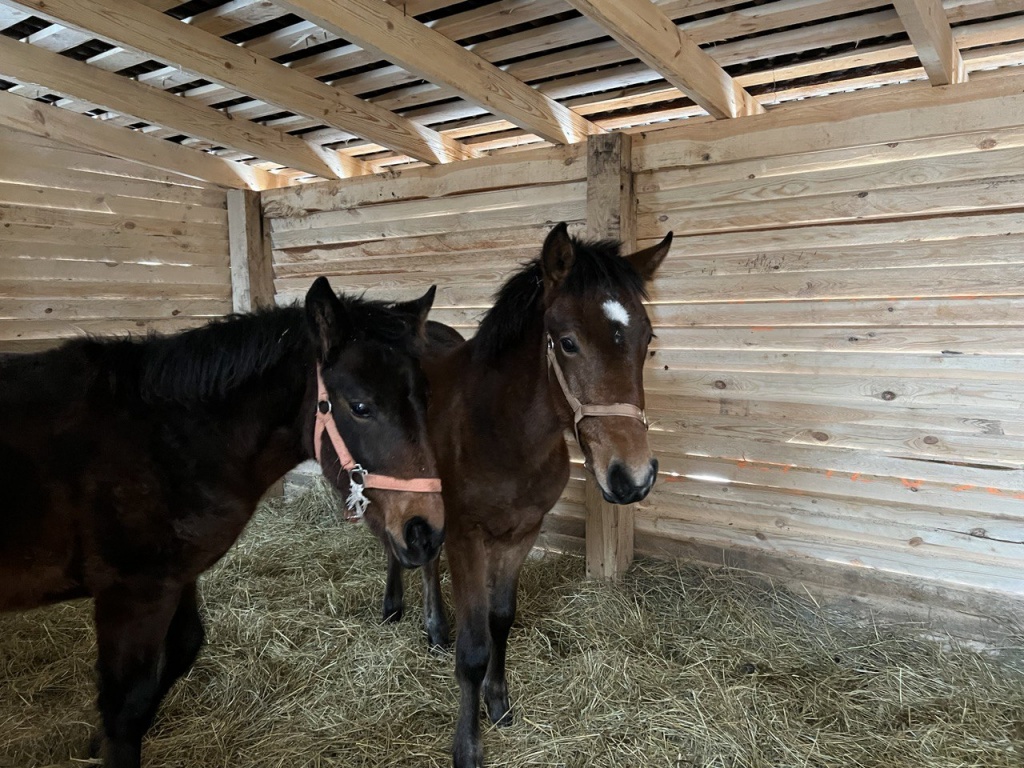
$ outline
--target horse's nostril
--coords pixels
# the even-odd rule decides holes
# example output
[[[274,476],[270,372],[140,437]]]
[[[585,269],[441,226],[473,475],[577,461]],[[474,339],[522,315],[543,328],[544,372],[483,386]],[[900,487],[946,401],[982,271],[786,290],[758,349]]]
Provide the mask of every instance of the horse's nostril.
[[[404,533],[406,546],[410,553],[423,553],[429,545],[431,537],[431,530],[429,524],[421,517],[416,516],[410,519],[406,524],[404,528]]]

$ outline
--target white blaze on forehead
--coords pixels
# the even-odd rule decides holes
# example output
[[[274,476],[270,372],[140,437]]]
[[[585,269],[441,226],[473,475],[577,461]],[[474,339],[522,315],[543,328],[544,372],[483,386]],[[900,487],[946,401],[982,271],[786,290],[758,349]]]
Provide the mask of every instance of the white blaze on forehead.
[[[630,319],[629,313],[621,303],[612,299],[608,299],[602,304],[602,308],[606,316],[612,321],[620,324],[624,326],[628,326]]]

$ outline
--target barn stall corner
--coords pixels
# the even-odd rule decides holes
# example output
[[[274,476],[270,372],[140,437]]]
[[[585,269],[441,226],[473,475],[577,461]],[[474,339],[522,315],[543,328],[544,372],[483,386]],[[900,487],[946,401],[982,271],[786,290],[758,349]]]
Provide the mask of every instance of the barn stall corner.
[[[412,300],[437,284],[431,317],[472,338],[502,282],[533,258],[559,221],[576,237],[620,240],[626,253],[674,237],[645,303],[655,333],[643,368],[649,443],[659,462],[657,484],[638,504],[609,505],[570,434],[570,478],[524,568],[509,670],[516,725],[483,732],[487,765],[714,765],[1013,766],[1024,746],[1019,666],[1024,598],[1024,136],[1024,7],[1012,0],[753,0],[469,0],[190,0],[1,1],[0,14],[0,353],[34,352],[79,335],[174,333],[235,312],[300,302],[316,277],[368,299]],[[423,650],[414,579],[403,624],[380,624],[384,560],[364,531],[336,522],[337,500],[311,464],[291,473],[240,542],[204,581],[210,641],[192,673],[173,690],[146,748],[158,765],[446,765],[458,691],[447,659]],[[93,646],[85,605],[0,616],[9,643],[0,643],[11,737],[0,751],[0,765],[69,765],[85,751]]]

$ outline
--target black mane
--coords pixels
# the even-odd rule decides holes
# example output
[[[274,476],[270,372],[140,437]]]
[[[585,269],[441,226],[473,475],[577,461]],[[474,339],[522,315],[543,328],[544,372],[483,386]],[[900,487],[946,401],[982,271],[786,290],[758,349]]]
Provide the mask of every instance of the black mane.
[[[144,347],[139,384],[140,396],[147,401],[161,400],[185,403],[221,399],[246,382],[265,373],[293,352],[312,352],[310,335],[301,305],[258,310],[249,314],[231,315],[195,329],[171,336],[151,336],[140,342]],[[401,348],[404,352],[416,356],[419,352],[410,316],[393,311],[391,304],[340,295],[350,333],[349,340],[372,340]]]
[[[511,276],[495,295],[495,303],[483,318],[475,338],[476,354],[486,361],[492,362],[524,337],[530,324],[542,310],[543,282],[541,263],[539,258],[524,264],[521,270]],[[647,296],[642,278],[629,261],[621,257],[619,242],[611,240],[588,241],[570,237],[575,255],[573,266],[561,290],[578,297],[600,293],[604,288],[625,288],[644,298]]]

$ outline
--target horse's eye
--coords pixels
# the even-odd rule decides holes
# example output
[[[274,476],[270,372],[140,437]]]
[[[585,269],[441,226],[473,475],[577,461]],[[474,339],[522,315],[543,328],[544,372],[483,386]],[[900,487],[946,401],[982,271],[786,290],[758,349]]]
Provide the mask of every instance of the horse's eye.
[[[560,340],[561,347],[566,354],[574,354],[578,352],[579,348],[574,340],[569,337],[562,337]]]
[[[371,410],[368,404],[357,401],[353,401],[349,403],[352,414],[360,418],[368,418],[371,414]]]

